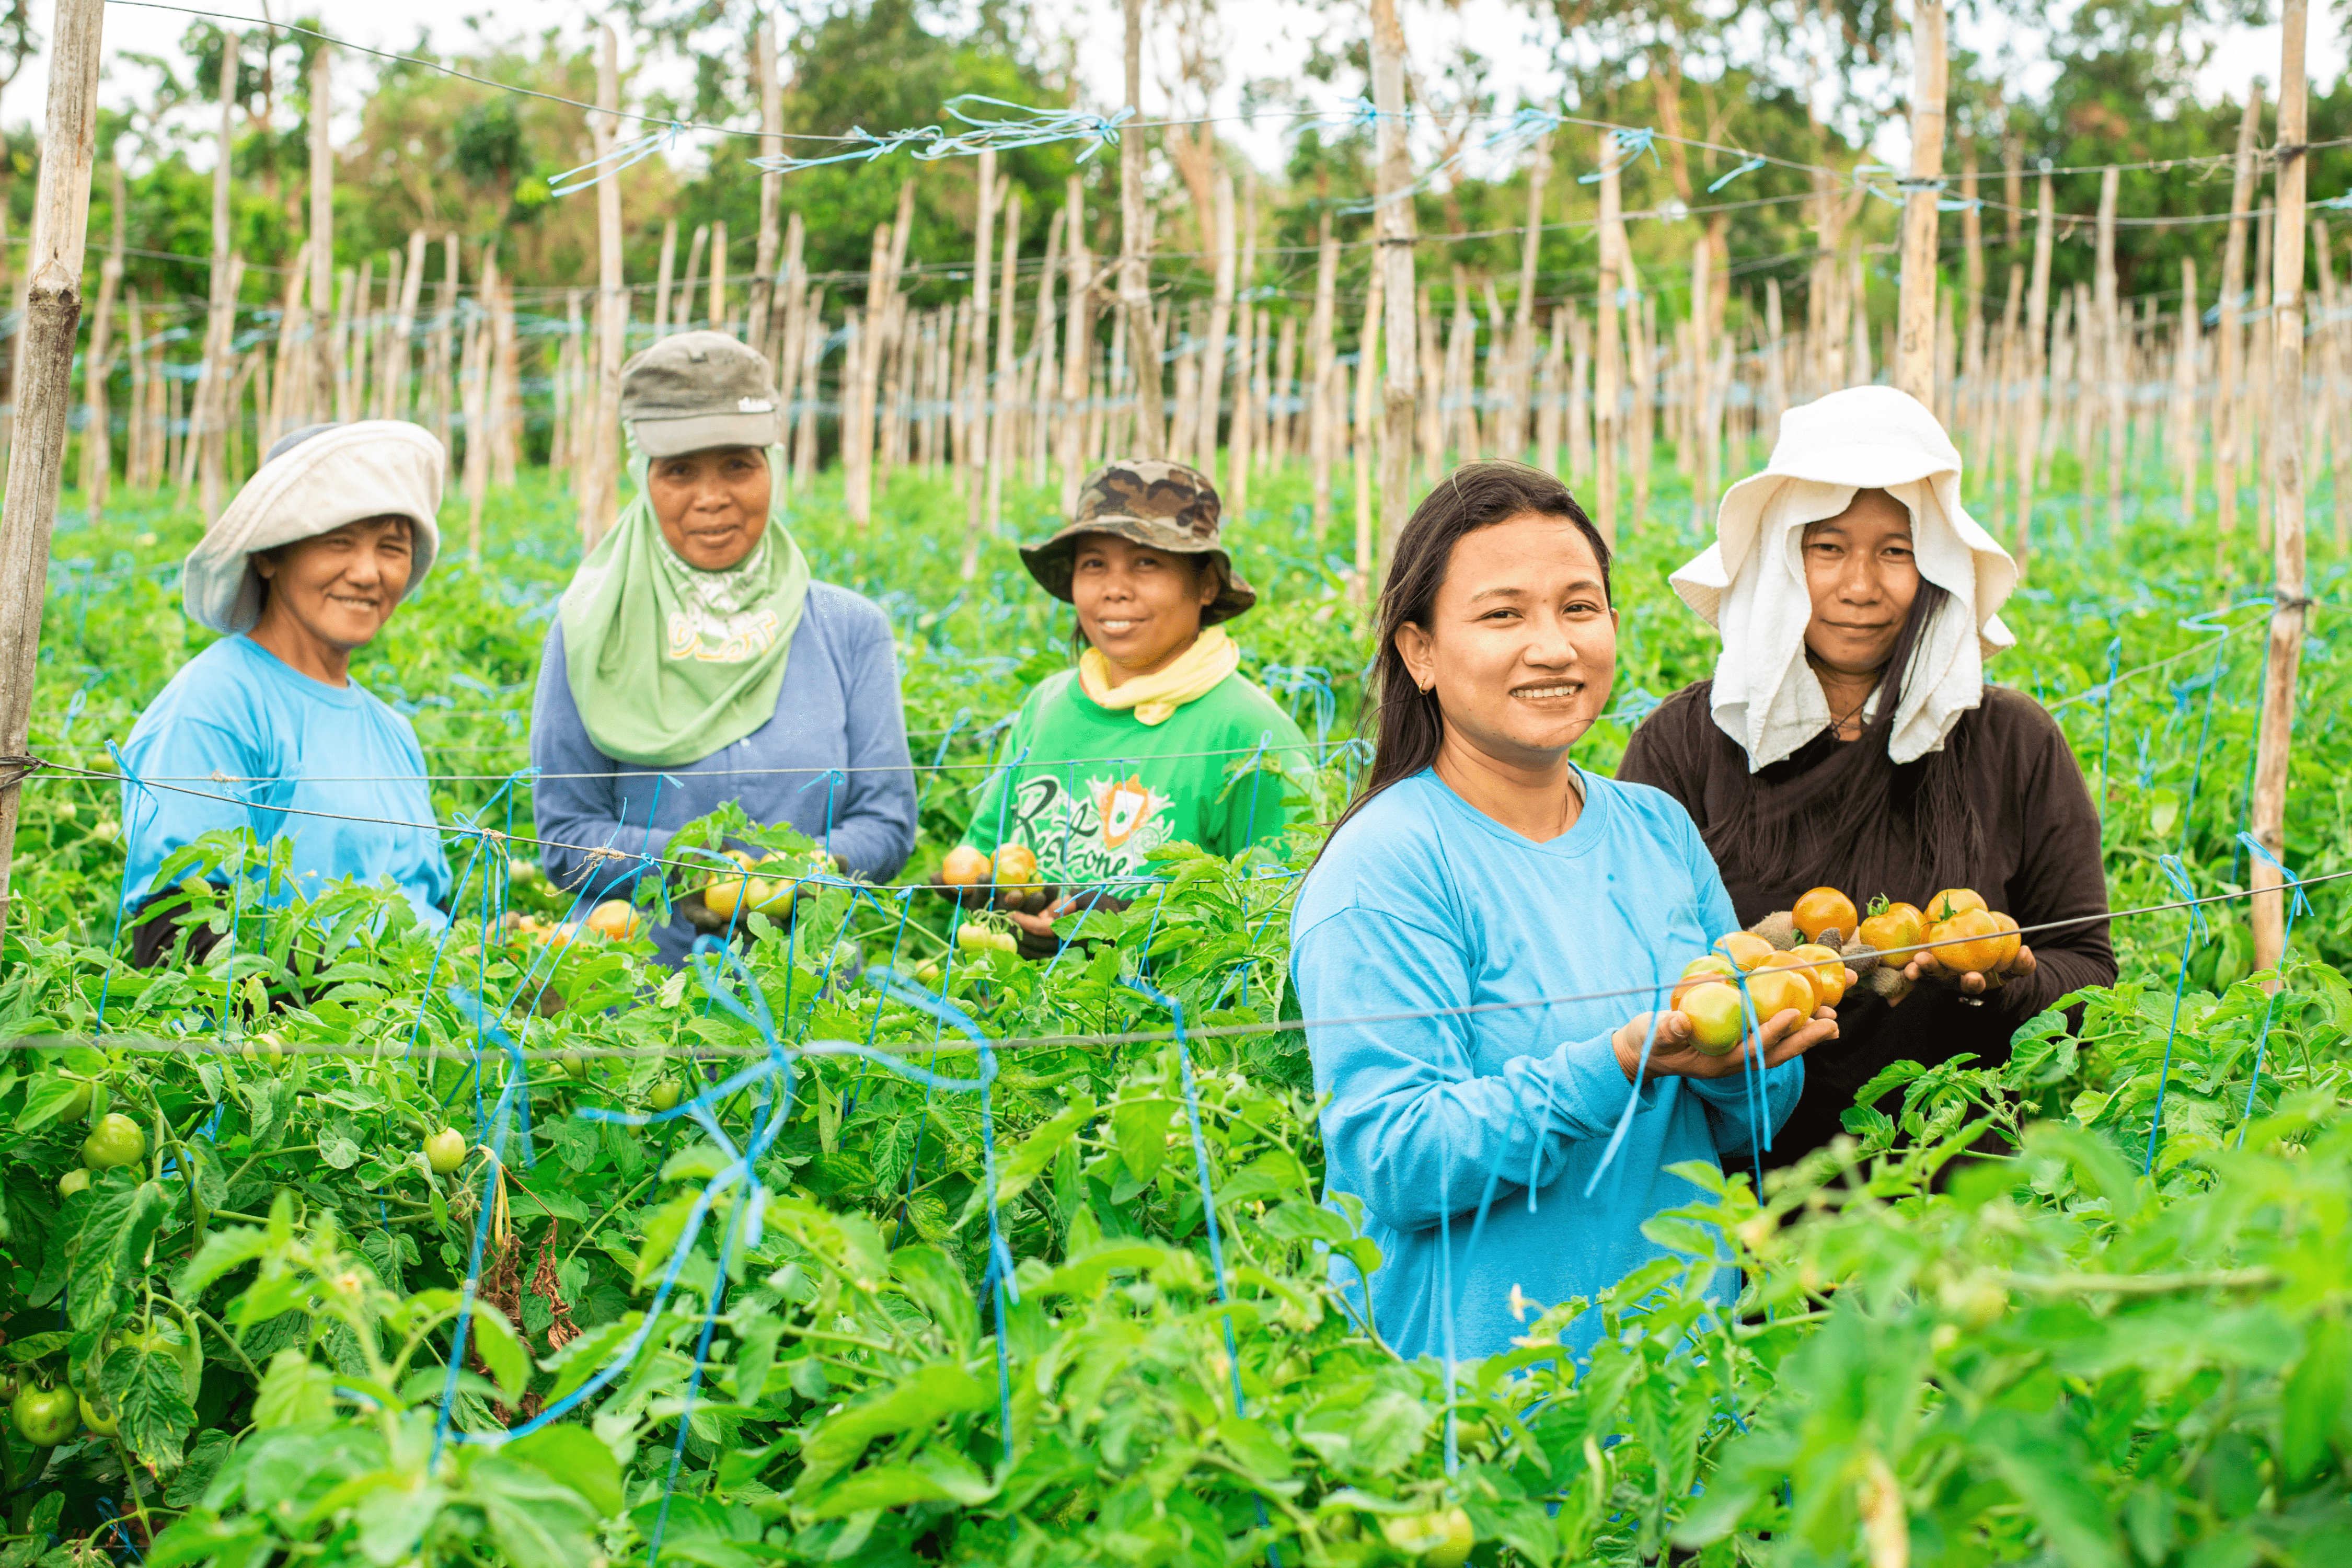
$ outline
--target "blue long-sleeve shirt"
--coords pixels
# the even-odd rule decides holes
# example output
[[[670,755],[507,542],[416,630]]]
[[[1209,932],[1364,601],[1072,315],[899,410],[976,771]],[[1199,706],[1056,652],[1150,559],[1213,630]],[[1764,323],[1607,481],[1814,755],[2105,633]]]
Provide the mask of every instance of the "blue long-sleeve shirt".
[[[292,841],[291,881],[264,895],[271,902],[314,896],[339,879],[394,882],[429,928],[446,924],[439,905],[450,895],[451,877],[435,820],[422,752],[410,722],[356,682],[336,688],[299,673],[242,633],[212,644],[184,667],[144,710],[125,743],[121,813],[126,837],[125,900],[133,906],[147,897],[164,860],[205,831],[247,826],[263,842],[283,835]]]
[[[539,837],[561,844],[661,856],[675,830],[732,799],[760,824],[787,823],[826,846],[853,872],[879,882],[896,874],[912,850],[918,798],[908,753],[891,626],[880,608],[846,588],[813,583],[803,617],[794,633],[773,718],[751,735],[699,761],[656,770],[618,761],[598,750],[583,723],[569,686],[560,618],[551,625],[534,698],[530,741]],[[587,853],[550,846],[542,850],[541,868],[560,888],[582,888],[590,868]],[[656,946],[667,962],[680,963],[696,933],[680,920],[656,931]],[[627,895],[626,867],[609,861],[593,875],[595,899]]]
[[[1803,1079],[1801,1060],[1754,1077],[1655,1079],[1641,1089],[1628,1133],[1590,1198],[1584,1191],[1633,1091],[1617,1060],[1610,1036],[1628,1020],[1664,1003],[1647,993],[1397,1021],[1317,1026],[1307,1030],[1327,1155],[1326,1193],[1351,1193],[1364,1204],[1363,1233],[1382,1254],[1369,1291],[1376,1331],[1404,1357],[1446,1352],[1445,1289],[1450,1275],[1453,1354],[1465,1360],[1502,1352],[1545,1306],[1595,1294],[1664,1250],[1640,1234],[1652,1214],[1693,1200],[1697,1190],[1664,1168],[1748,1147],[1751,1124],[1777,1127],[1795,1104]],[[1300,891],[1293,919],[1293,974],[1306,1019],[1366,1017],[1664,986],[1737,921],[1716,868],[1683,807],[1661,792],[1580,772],[1587,795],[1580,819],[1565,836],[1538,845],[1488,819],[1427,770],[1386,789],[1334,836]],[[1588,1311],[1565,1337],[1579,1351],[1598,1336],[1599,1314]],[[1334,1276],[1360,1305],[1364,1281],[1335,1254]],[[1523,1322],[1512,1310],[1513,1289],[1534,1303]]]

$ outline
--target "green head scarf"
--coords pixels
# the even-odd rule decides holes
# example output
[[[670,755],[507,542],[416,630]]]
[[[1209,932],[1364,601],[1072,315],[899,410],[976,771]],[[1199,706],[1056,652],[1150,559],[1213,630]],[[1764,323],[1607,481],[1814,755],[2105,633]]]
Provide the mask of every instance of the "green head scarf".
[[[666,767],[699,761],[758,730],[774,715],[792,640],[803,614],[812,575],[805,557],[782,521],[784,448],[766,449],[772,490],[769,523],[753,551],[733,568],[706,572],[686,563],[663,540],[647,491],[648,459],[631,440],[628,472],[637,489],[615,526],[583,563],[560,604],[570,691],[587,733],[604,754],[641,766]]]

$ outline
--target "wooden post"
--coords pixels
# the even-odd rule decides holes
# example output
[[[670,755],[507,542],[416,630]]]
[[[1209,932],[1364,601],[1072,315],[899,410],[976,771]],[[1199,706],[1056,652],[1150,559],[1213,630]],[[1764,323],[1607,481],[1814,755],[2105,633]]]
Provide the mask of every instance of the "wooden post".
[[[460,377],[465,445],[462,472],[468,513],[468,560],[478,565],[481,554],[481,522],[489,473],[490,377],[488,373],[490,335],[486,319],[478,311],[465,333]],[[495,287],[495,246],[486,244],[479,275],[481,296],[486,305],[492,298]]]
[[[1693,246],[1691,269],[1689,413],[1696,459],[1691,502],[1693,529],[1701,527],[1719,497],[1717,427],[1712,413],[1713,336],[1708,320],[1712,308],[1712,247],[1703,233]]]
[[[1231,333],[1237,270],[1236,218],[1234,185],[1230,173],[1220,172],[1215,184],[1213,208],[1215,226],[1215,268],[1207,341],[1201,374],[1200,412],[1196,424],[1195,464],[1214,486],[1218,476],[1219,426],[1226,364],[1226,342]]]
[[[654,303],[653,333],[657,338],[667,335],[668,331],[671,293],[675,278],[677,224],[674,216],[665,220],[658,258],[656,286]]]
[[[753,279],[749,300],[746,341],[755,349],[766,353],[777,268],[778,226],[782,174],[769,169],[761,174]],[[762,16],[756,32],[754,66],[758,73],[764,153],[780,152],[782,120],[782,97],[776,60],[776,39],[772,16]]]
[[[2252,832],[2273,856],[2284,856],[2289,761],[2300,658],[2307,614],[2304,500],[2304,255],[2307,166],[2307,80],[2304,57],[2308,0],[2283,0],[2282,57],[2276,134],[2275,223],[2272,256],[2273,426],[2268,443],[2273,482],[2273,612],[2270,621],[2265,681],[2257,733]],[[2271,970],[2283,957],[2284,909],[2276,868],[2256,857],[2252,865],[2254,967]]]
[[[690,241],[686,269],[671,310],[671,326],[674,331],[683,331],[692,329],[697,285],[701,274],[702,258],[710,233],[709,225],[697,225]]]
[[[960,573],[962,581],[971,582],[977,576],[979,542],[984,521],[989,421],[988,353],[992,233],[997,189],[995,149],[983,146],[977,158],[978,203],[965,391],[967,400],[965,460],[971,472],[966,488],[967,530]]]
[[[97,307],[84,367],[85,418],[80,483],[90,525],[101,522],[111,476],[110,408],[107,387],[112,366],[112,318],[115,298],[122,278],[126,227],[126,191],[120,158],[110,158],[112,194],[112,247],[101,268]]]
[[[625,353],[625,300],[622,264],[622,216],[618,179],[607,176],[597,183],[599,284],[595,315],[596,342],[592,361],[594,395],[590,400],[593,422],[588,436],[589,458],[580,518],[583,551],[592,551],[617,519],[620,444],[619,416],[621,367]],[[619,93],[616,34],[608,23],[599,26],[598,106],[603,111],[592,119],[593,153],[601,160],[609,157],[615,144]]]
[[[2219,308],[2216,385],[2214,409],[2214,470],[2217,501],[2217,564],[2224,580],[2230,575],[2229,536],[2236,531],[2238,464],[2242,440],[2240,403],[2248,220],[2254,193],[2255,147],[2261,115],[2262,88],[2258,79],[2249,86],[2237,138],[2231,202],[2225,245]]]
[[[1063,374],[1056,453],[1061,474],[1061,511],[1066,516],[1075,510],[1087,466],[1086,437],[1096,306],[1092,258],[1086,239],[1084,190],[1081,176],[1072,174],[1066,183],[1067,290]]]
[[[51,536],[63,473],[72,401],[73,358],[81,307],[80,287],[95,140],[103,0],[58,0],[51,26],[47,106],[32,224],[24,321],[15,387],[16,420],[0,510],[0,758],[26,754]],[[26,771],[0,761],[0,846],[15,843]],[[0,855],[0,933],[10,911],[8,856]]]
[[[1375,267],[1370,281],[1360,328],[1358,369],[1354,385],[1353,503],[1356,532],[1354,570],[1349,584],[1350,601],[1360,605],[1369,600],[1375,561],[1375,531],[1372,493],[1376,373],[1379,357],[1383,302],[1381,275]]]
[[[1969,144],[1962,174],[1964,283],[1960,303],[1962,314],[1960,391],[1947,416],[1963,438],[1961,445],[1970,465],[1984,466],[1986,433],[1995,426],[1991,417],[1995,405],[1988,399],[1985,303],[1986,279],[1978,164],[1972,140]]]
[[[727,304],[729,238],[725,220],[715,220],[711,226],[709,259],[708,325],[710,331],[725,332],[730,329]]]
[[[303,416],[306,422],[320,422],[339,417],[336,391],[339,375],[337,341],[331,327],[334,298],[332,182],[333,156],[331,135],[331,46],[315,39],[310,93],[310,286],[308,348],[312,359],[309,378],[310,397]]]
[[[1332,386],[1336,358],[1334,330],[1338,245],[1328,208],[1321,218],[1315,305],[1311,326],[1311,381],[1308,392],[1310,491],[1312,507],[1312,536],[1319,552],[1327,538],[1332,510],[1331,479],[1338,411]]]
[[[1385,315],[1384,408],[1381,440],[1381,559],[1390,560],[1411,510],[1406,475],[1412,456],[1416,378],[1412,184],[1405,114],[1405,43],[1396,0],[1370,0],[1372,84],[1377,116],[1376,137],[1377,166],[1376,249]]]
[[[216,162],[213,184],[211,267],[209,309],[194,420],[201,514],[207,527],[219,514],[223,500],[226,422],[229,415],[227,382],[236,297],[229,292],[231,274],[233,147],[239,37],[236,32],[224,28]]]
[[[1121,251],[1119,291],[1129,359],[1135,371],[1138,397],[1132,445],[1135,457],[1152,458],[1164,457],[1165,424],[1158,341],[1154,333],[1149,289],[1144,147],[1140,128],[1134,128],[1120,138]],[[1140,62],[1143,26],[1143,0],[1123,0],[1124,31],[1125,101],[1133,115],[1140,116]]]
[[[2194,524],[2200,446],[2196,417],[2197,391],[2199,384],[2200,335],[2199,289],[2194,258],[2184,256],[2181,261],[2182,300],[2173,347],[2173,402],[2169,433],[2180,478],[2180,520],[2185,526]]]
[[[1613,548],[1617,539],[1618,468],[1621,419],[1619,374],[1620,363],[1618,300],[1622,286],[1617,235],[1622,226],[1620,179],[1613,132],[1600,132],[1599,212],[1596,228],[1600,254],[1596,294],[1593,414],[1594,479],[1592,520],[1605,542]]]
[[[1547,132],[1530,149],[1527,225],[1522,239],[1518,291],[1514,309],[1514,329],[1510,363],[1513,381],[1507,423],[1509,434],[1506,455],[1515,459],[1524,458],[1534,426],[1535,359],[1535,293],[1543,221],[1545,193],[1551,163],[1550,139]]]
[[[430,400],[433,431],[443,443],[446,458],[454,464],[456,449],[453,430],[457,409],[457,359],[456,340],[457,304],[461,268],[458,236],[453,231],[444,234],[444,275],[437,291],[432,335],[431,363],[434,380]]]
[[[1255,391],[1263,349],[1259,324],[1264,312],[1248,299],[1254,288],[1257,234],[1256,183],[1254,172],[1245,171],[1243,178],[1242,234],[1235,289],[1240,309],[1227,477],[1223,493],[1229,515],[1238,520],[1245,517],[1254,461],[1258,417]],[[1377,258],[1372,270],[1378,274]]]
[[[2011,547],[2021,576],[2027,570],[2031,548],[2032,513],[2037,480],[2038,448],[2043,418],[2043,384],[2048,363],[2049,297],[2054,237],[2054,185],[2045,160],[2040,181],[2034,245],[2025,314],[2024,397],[2021,418],[2016,484],[2016,521]]]
[[[1934,400],[1937,227],[1946,114],[1947,62],[1944,0],[1913,0],[1911,122],[1912,147],[1902,230],[1901,275],[1894,384],[1932,407]]]
[[[2128,437],[2126,391],[2128,334],[2126,318],[2119,304],[2114,242],[2120,171],[2111,164],[2103,171],[2095,234],[2095,309],[2103,351],[2100,374],[2106,444],[2107,524],[2111,539],[2121,528],[2125,450]],[[2087,464],[2089,451],[2079,455]]]
[[[1001,533],[1003,489],[1005,475],[1013,459],[1013,441],[1017,428],[1015,395],[1016,387],[1014,348],[1022,204],[1019,187],[1013,186],[1004,210],[1003,247],[997,290],[999,297],[994,385],[989,391],[990,417],[986,485],[986,528],[992,538]]]

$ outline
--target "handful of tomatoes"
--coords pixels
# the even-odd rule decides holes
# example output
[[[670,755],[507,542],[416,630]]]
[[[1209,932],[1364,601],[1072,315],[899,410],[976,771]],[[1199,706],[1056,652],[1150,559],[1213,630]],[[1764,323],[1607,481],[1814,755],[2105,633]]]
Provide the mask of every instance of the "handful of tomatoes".
[[[1812,1018],[1823,1008],[1834,1008],[1857,977],[1836,947],[1808,942],[1783,951],[1755,931],[1732,931],[1716,942],[1717,952],[1687,963],[1668,1004],[1690,1022],[1694,1047],[1711,1055],[1725,1055],[1736,1048],[1746,1033],[1751,1006],[1757,1026],[1792,1008],[1803,1018]]]

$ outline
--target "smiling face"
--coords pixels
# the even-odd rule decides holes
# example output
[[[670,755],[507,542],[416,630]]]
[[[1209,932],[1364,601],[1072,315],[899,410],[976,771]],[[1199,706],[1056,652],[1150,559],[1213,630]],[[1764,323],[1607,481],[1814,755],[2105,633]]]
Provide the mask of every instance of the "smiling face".
[[[1548,773],[1594,722],[1606,702],[1613,676],[1617,616],[1610,606],[1601,566],[1582,531],[1568,519],[1528,513],[1467,533],[1454,543],[1427,624],[1408,623],[1397,632],[1397,648],[1416,684],[1437,698],[1448,736],[1506,768]]]
[[[1080,535],[1072,560],[1071,596],[1084,637],[1104,655],[1112,686],[1160,670],[1192,647],[1200,635],[1202,611],[1216,598],[1220,587],[1216,573],[1199,558],[1154,549],[1110,533]]]
[[[255,637],[274,648],[271,635],[311,644],[342,657],[372,641],[394,612],[409,581],[414,563],[413,527],[406,517],[381,517],[350,523],[249,559],[268,587]]]
[[[1830,671],[1853,678],[1874,674],[1886,664],[1920,586],[1907,508],[1883,489],[1864,489],[1840,515],[1806,528],[1801,549],[1811,612],[1804,640],[1812,658]]]
[[[718,571],[734,567],[754,550],[768,525],[772,483],[764,449],[743,446],[712,448],[650,460],[646,489],[661,535],[673,552],[698,570]]]

